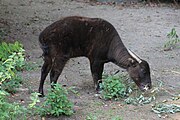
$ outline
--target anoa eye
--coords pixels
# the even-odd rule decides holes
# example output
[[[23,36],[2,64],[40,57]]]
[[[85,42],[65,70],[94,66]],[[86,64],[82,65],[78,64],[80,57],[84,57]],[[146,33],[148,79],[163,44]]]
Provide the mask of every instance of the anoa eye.
[[[141,73],[146,74],[147,73],[146,70],[142,69],[141,68]]]

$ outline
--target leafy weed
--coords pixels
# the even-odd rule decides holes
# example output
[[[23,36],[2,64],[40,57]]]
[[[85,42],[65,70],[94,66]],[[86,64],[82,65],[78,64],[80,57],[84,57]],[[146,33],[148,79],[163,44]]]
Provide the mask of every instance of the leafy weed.
[[[170,50],[176,47],[177,43],[179,43],[180,42],[180,38],[179,38],[175,29],[176,28],[173,28],[170,33],[167,34],[167,36],[169,40],[169,41],[164,44],[164,49],[165,51]],[[179,45],[178,48],[180,47]]]
[[[68,100],[67,95],[68,94],[67,90],[63,88],[60,84],[53,84],[54,88],[55,89],[49,89],[48,91],[48,95],[46,97],[45,103],[44,101],[42,108],[43,106],[44,110],[42,113],[42,116],[48,115],[57,116],[64,115],[68,115],[68,116],[73,114],[73,109],[72,111],[73,105],[73,103]]]
[[[101,93],[103,98],[106,99],[112,99],[116,98],[115,99],[127,97],[129,93],[127,92],[128,88],[123,82],[124,80],[125,82],[126,77],[122,75],[120,76],[115,75],[113,76],[107,76],[107,77],[102,80],[104,81],[100,84],[101,90],[102,88],[102,92]]]

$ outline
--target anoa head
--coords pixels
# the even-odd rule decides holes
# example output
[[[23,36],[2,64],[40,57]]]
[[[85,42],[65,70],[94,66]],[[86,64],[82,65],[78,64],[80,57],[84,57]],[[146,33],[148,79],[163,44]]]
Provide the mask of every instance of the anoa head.
[[[136,84],[140,89],[140,90],[145,91],[151,89],[152,86],[150,74],[150,68],[148,63],[144,60],[142,60],[133,53],[130,50],[129,52],[132,57],[133,58],[129,58],[128,61],[129,62],[129,66],[127,70],[130,76]]]

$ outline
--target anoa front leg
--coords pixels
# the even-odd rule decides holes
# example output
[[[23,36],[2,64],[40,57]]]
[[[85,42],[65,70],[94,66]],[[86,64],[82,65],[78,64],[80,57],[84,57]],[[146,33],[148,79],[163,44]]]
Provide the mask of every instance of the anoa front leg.
[[[98,84],[102,83],[102,75],[104,67],[104,63],[103,63],[99,61],[90,61],[90,63],[91,71],[94,83],[94,84],[96,91],[100,91],[100,85]]]

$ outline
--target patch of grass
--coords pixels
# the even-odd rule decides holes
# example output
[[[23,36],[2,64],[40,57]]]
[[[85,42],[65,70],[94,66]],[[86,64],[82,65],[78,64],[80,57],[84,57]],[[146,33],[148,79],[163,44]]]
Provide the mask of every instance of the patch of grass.
[[[180,48],[180,46],[176,46],[178,42],[179,43],[180,42],[180,38],[179,38],[175,29],[176,28],[173,28],[170,33],[167,34],[168,40],[169,38],[168,43],[167,41],[164,45],[164,50],[170,50],[176,47]]]

